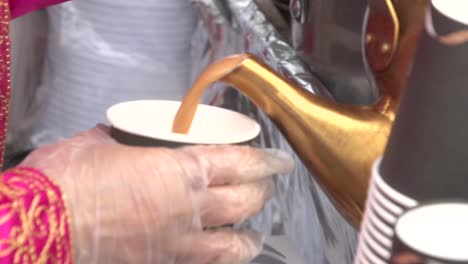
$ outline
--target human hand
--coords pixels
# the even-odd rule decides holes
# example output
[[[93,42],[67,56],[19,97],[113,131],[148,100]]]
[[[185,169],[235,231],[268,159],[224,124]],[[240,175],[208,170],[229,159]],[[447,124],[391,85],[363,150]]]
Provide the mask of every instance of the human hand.
[[[193,264],[218,263],[247,263],[261,251],[262,236],[252,231],[236,231],[230,228],[218,228],[223,226],[241,222],[259,212],[274,190],[271,175],[278,173],[289,173],[293,167],[293,159],[284,153],[274,150],[261,150],[243,146],[196,146],[177,149],[129,147],[118,144],[111,139],[105,127],[99,127],[72,138],[41,148],[32,153],[21,165],[40,169],[61,186],[71,213],[71,223],[76,263],[189,263]]]

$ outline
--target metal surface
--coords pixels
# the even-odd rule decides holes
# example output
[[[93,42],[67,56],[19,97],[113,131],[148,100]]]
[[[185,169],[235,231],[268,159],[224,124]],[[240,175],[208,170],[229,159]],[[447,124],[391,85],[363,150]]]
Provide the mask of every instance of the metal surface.
[[[290,3],[290,9],[292,17],[298,22],[302,24],[306,22],[308,18],[309,2],[311,1],[305,0],[291,0]]]
[[[375,71],[381,71],[386,69],[390,64],[397,48],[399,35],[399,22],[392,0],[368,0],[369,5],[368,8],[367,21],[365,31],[365,54],[370,67]]]
[[[360,104],[367,104],[375,102],[378,97],[378,89],[369,70],[363,54],[364,34],[364,21],[368,4],[365,0],[354,1],[344,0],[307,0],[307,19],[301,23],[294,20],[292,24],[292,44],[294,49],[298,51],[314,73],[328,89],[336,100],[343,103]]]
[[[393,6],[398,18],[398,45],[390,63],[383,71],[381,68],[370,68],[373,74],[373,78],[377,86],[383,92],[380,95],[380,103],[382,108],[395,108],[387,110],[392,113],[396,113],[399,104],[390,104],[391,98],[400,98],[405,89],[408,75],[411,70],[412,65],[417,46],[424,23],[425,11],[429,0],[416,0],[408,1],[394,0]],[[383,59],[385,59],[386,54],[381,54]],[[382,98],[389,95],[391,96],[388,99]],[[375,39],[378,42],[382,42],[382,40]],[[365,56],[367,61],[370,56]],[[379,57],[379,54],[374,55]],[[392,119],[396,118],[393,115]],[[367,23],[371,22],[369,19]],[[385,36],[383,39],[387,39]]]

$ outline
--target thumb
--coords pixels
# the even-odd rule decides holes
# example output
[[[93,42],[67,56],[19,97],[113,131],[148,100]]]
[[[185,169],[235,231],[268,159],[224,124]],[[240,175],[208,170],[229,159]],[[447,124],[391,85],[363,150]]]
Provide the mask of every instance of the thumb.
[[[294,161],[290,155],[282,151],[274,149],[259,149],[246,146],[196,146],[194,147],[187,147],[182,150],[189,154],[198,161],[206,172],[210,185],[237,184],[258,181],[276,174],[286,174],[291,173],[294,167]]]

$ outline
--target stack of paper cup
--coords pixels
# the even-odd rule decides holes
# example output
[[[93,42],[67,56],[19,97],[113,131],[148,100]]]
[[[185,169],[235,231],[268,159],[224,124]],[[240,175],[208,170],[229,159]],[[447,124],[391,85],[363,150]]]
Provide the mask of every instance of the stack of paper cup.
[[[56,6],[49,9],[50,28],[46,60],[41,84],[35,97],[34,106],[36,110],[30,120],[33,128],[33,141],[36,146],[51,142],[63,137],[73,136],[76,132],[90,128],[99,122],[105,122],[105,112],[108,107],[122,101],[145,99],[181,100],[189,88],[190,66],[190,52],[191,40],[196,21],[195,13],[189,1],[185,0],[162,1],[156,0],[129,1],[125,0],[82,0]]]

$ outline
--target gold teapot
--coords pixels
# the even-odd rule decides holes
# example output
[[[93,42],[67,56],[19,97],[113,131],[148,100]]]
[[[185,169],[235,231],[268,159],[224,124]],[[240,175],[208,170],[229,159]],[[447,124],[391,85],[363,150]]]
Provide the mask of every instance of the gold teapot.
[[[258,106],[274,122],[306,166],[316,178],[339,210],[352,223],[358,228],[363,214],[372,164],[384,151],[397,110],[401,92],[406,80],[422,25],[427,0],[369,0],[369,13],[365,38],[366,57],[380,90],[380,99],[375,104],[358,106],[336,103],[308,92],[280,75],[252,54],[242,54],[227,57],[211,65],[200,75],[187,95],[192,100],[185,100],[178,113],[184,113],[185,117],[194,115],[195,104],[199,103],[205,87],[216,81],[225,82],[240,91]],[[373,26],[375,22],[384,20],[393,26],[386,33],[379,32]],[[179,127],[177,132],[188,131],[190,124],[185,127]]]

